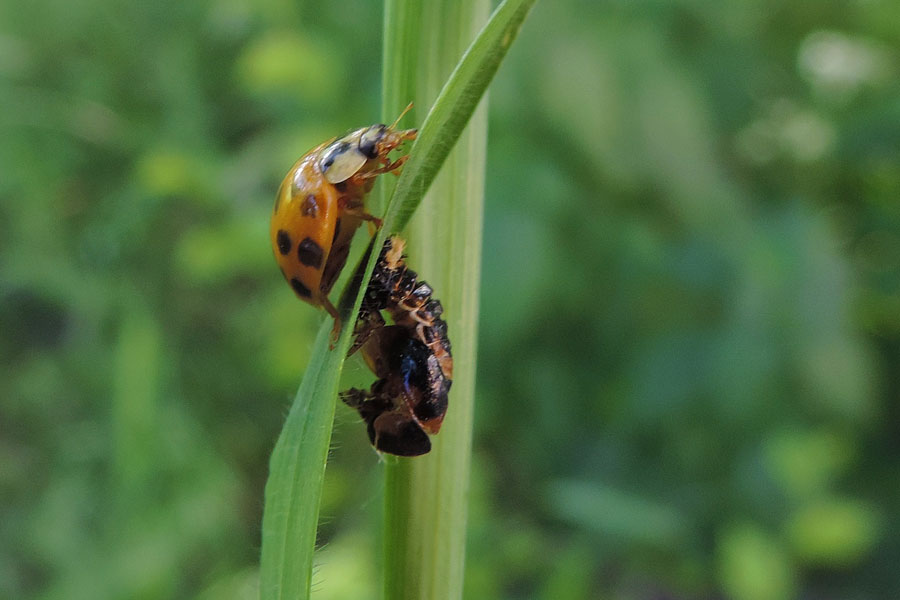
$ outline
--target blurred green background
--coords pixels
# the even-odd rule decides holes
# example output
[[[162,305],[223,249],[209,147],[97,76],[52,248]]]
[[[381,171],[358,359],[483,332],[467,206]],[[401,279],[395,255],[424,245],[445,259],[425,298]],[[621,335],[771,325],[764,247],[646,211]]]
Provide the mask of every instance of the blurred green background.
[[[900,4],[893,1],[545,1],[538,4],[491,89],[477,404],[466,597],[517,599],[867,599],[900,597],[900,82]],[[263,488],[269,455],[306,363],[321,314],[295,299],[271,257],[267,228],[274,192],[293,160],[323,139],[379,119],[381,11],[380,3],[219,0],[146,2],[34,0],[0,5],[0,597],[55,599],[254,599]],[[355,414],[339,405],[323,505],[315,595],[323,599],[376,599],[381,470]],[[356,358],[348,363],[347,382],[371,379]]]

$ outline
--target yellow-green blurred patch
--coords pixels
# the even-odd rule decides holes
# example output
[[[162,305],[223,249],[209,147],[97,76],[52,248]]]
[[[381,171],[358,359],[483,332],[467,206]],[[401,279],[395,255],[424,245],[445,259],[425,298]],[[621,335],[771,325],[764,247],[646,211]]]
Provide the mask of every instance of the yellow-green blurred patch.
[[[200,284],[221,284],[241,275],[271,272],[277,275],[277,270],[272,261],[266,221],[263,215],[257,215],[252,219],[236,220],[227,224],[194,229],[186,234],[181,240],[176,251],[176,268],[185,279]]]
[[[868,554],[878,537],[878,518],[873,509],[865,503],[857,501],[832,499],[807,506],[796,511],[789,520],[787,527],[788,536],[795,553],[807,563],[822,566],[844,567],[856,564]]]
[[[165,196],[194,194],[205,188],[207,179],[209,174],[195,158],[190,155],[174,149],[157,149],[149,152],[138,159],[136,171],[139,182],[142,188],[152,195]]]
[[[852,443],[844,437],[833,431],[819,430],[821,431],[792,431],[776,434],[766,442],[765,454],[768,467],[773,476],[787,493],[794,497],[808,497],[822,491],[855,460],[856,450]]]
[[[730,527],[720,537],[717,550],[718,558],[718,575],[720,584],[728,597],[734,600],[785,600],[793,597],[796,585],[794,568],[791,560],[780,543],[756,525],[747,523]]]
[[[811,391],[819,397],[818,405],[839,415],[855,419],[865,419],[871,417],[875,411],[872,402],[871,390],[872,386],[870,361],[866,360],[865,350],[852,339],[835,335],[828,336],[807,348],[800,357]]]
[[[275,149],[278,162],[284,165],[284,169],[287,173],[287,168],[312,149],[328,140],[336,137],[346,129],[355,126],[343,127],[327,121],[304,121],[301,127],[285,129],[284,135],[278,137],[278,143]],[[271,192],[274,199],[275,190]]]
[[[556,560],[552,561],[551,567],[540,596],[544,600],[572,600],[591,597],[591,584],[593,573],[597,566],[595,557],[592,550],[586,543],[578,542],[566,548],[562,548],[555,552]]]
[[[378,588],[375,583],[374,564],[371,558],[374,551],[368,538],[359,533],[349,533],[332,541],[315,555],[316,569],[313,580],[314,597],[320,600],[366,600],[378,597]]]
[[[258,568],[248,568],[237,572],[224,574],[197,596],[197,600],[257,600],[259,596],[258,581]]]
[[[339,65],[343,63],[337,59],[335,51],[320,40],[304,35],[285,31],[269,33],[248,46],[238,60],[236,71],[239,82],[250,92],[265,94],[275,92],[288,92],[295,98],[310,101],[333,99],[344,70]]]
[[[264,363],[268,376],[275,385],[288,388],[298,382],[298,375],[309,360],[312,344],[317,326],[325,313],[299,300],[285,283],[283,289],[271,298],[263,312],[264,320],[261,324],[269,334],[269,340],[266,346],[266,359]]]

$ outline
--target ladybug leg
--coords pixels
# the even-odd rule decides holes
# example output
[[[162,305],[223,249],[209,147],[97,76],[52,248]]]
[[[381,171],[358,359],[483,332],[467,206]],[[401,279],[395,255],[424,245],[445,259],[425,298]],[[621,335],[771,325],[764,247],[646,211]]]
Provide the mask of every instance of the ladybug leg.
[[[339,312],[327,297],[324,297],[322,304],[331,317],[333,317],[334,321],[333,327],[331,332],[329,348],[330,350],[334,349],[338,340],[339,339],[342,327]]]
[[[375,178],[380,175],[390,172],[394,173],[396,176],[400,174],[402,165],[408,160],[409,155],[405,155],[392,162],[386,159],[382,159],[385,164],[385,166],[370,171],[358,173],[352,176],[355,184],[360,186],[367,179]]]
[[[356,217],[360,219],[368,222],[376,228],[377,231],[382,225],[382,219],[379,218],[366,212],[362,206],[354,206],[343,209],[345,214]]]
[[[401,172],[401,168],[404,163],[409,159],[409,154],[401,157],[384,167],[383,168],[383,172],[392,172],[396,175],[399,176]]]
[[[399,176],[401,172],[401,168],[404,163],[409,159],[409,155],[404,155],[383,167],[372,172],[379,174],[391,172],[396,175]]]

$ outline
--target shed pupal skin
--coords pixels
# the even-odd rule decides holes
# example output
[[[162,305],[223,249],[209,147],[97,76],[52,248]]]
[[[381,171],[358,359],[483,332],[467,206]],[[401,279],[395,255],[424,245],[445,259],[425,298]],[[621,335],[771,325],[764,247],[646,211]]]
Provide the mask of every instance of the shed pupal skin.
[[[448,395],[452,382],[453,364],[446,323],[441,317],[443,310],[439,301],[432,298],[432,289],[427,283],[418,280],[417,274],[406,266],[403,251],[405,242],[397,236],[393,236],[385,242],[364,295],[360,314],[354,328],[354,341],[347,356],[360,351],[367,365],[379,378],[368,391],[354,388],[342,393],[340,399],[357,410],[366,423],[370,440],[377,450],[402,456],[414,456],[427,453],[431,446],[429,435],[438,433],[448,407]],[[393,326],[386,323],[381,311],[386,311],[394,322]]]
[[[433,289],[423,280],[419,280],[416,272],[408,268],[405,261],[405,241],[395,234],[386,240],[380,254],[362,302],[360,317],[357,321],[354,346],[358,347],[365,340],[368,320],[380,318],[380,311],[387,311],[396,325],[402,326],[428,347],[437,358],[445,375],[452,380],[453,366],[450,343],[447,333],[447,324],[442,318],[443,308],[439,300],[432,297]],[[375,322],[369,324],[369,328],[377,326]]]

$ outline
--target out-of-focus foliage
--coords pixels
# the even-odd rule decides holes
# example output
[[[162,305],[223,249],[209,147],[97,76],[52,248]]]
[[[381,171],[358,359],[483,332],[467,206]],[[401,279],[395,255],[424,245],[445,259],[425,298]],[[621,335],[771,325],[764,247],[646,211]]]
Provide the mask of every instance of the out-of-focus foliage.
[[[492,89],[479,374],[466,591],[470,598],[890,598],[900,596],[899,488],[900,232],[900,7],[894,2],[582,2],[540,2]],[[313,144],[378,116],[381,6],[371,2],[311,3],[228,0],[156,3],[34,0],[0,4],[0,598],[254,598],[262,490],[271,449],[308,354],[319,314],[293,297],[270,257],[267,223],[274,191],[290,164]],[[326,481],[317,590],[320,598],[375,598],[380,469],[355,415],[341,407]],[[348,380],[366,382],[364,367],[350,363]]]

